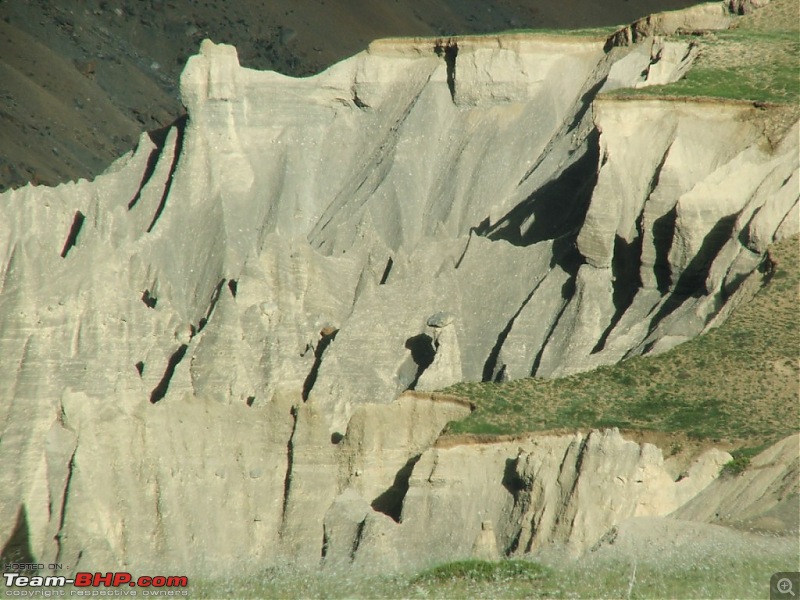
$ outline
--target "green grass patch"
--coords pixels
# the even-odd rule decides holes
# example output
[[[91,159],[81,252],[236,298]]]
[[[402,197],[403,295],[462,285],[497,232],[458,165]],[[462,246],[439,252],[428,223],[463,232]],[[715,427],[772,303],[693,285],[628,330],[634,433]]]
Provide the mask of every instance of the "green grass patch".
[[[768,446],[764,444],[757,446],[740,448],[731,452],[733,459],[723,466],[722,474],[728,476],[737,476],[741,474],[750,467],[752,458],[765,450]]]
[[[616,96],[645,96],[702,97],[770,103],[796,104],[800,98],[800,14],[796,0],[774,0],[770,4],[750,15],[737,19],[730,29],[699,36],[674,35],[666,39],[689,41],[699,44],[699,55],[691,70],[680,80],[672,84],[634,89],[615,90],[610,94]]]
[[[523,560],[507,560],[495,562],[480,560],[463,560],[444,564],[424,572],[411,580],[411,584],[420,583],[431,584],[458,581],[501,583],[512,579],[518,581],[538,581],[550,576],[551,571],[535,562]]]
[[[600,39],[607,38],[617,32],[622,26],[612,26],[574,29],[550,29],[546,28],[536,29],[529,29],[523,28],[504,30],[498,34],[490,34],[493,35],[510,35],[519,34],[549,36],[574,37],[580,37]]]
[[[191,582],[189,590],[192,598],[372,598],[512,599],[535,598],[625,598],[656,598],[749,598],[768,597],[769,579],[773,572],[797,570],[796,542],[778,539],[773,543],[762,543],[746,548],[710,548],[707,543],[697,550],[683,549],[666,554],[645,551],[636,559],[588,556],[577,561],[548,555],[538,562],[523,560],[507,560],[496,562],[472,560],[443,564],[417,574],[369,574],[345,568],[339,571],[284,569],[270,569],[258,576]]]
[[[477,408],[467,419],[449,424],[447,432],[451,434],[509,435],[551,430],[612,427],[684,434],[696,440],[727,440],[746,447],[758,447],[796,432],[800,407],[798,392],[800,336],[800,311],[796,310],[800,285],[800,251],[797,237],[778,243],[770,252],[778,265],[772,278],[749,303],[739,307],[722,326],[658,356],[636,357],[616,365],[553,380],[529,378],[503,383],[458,383],[444,391],[470,399]]]

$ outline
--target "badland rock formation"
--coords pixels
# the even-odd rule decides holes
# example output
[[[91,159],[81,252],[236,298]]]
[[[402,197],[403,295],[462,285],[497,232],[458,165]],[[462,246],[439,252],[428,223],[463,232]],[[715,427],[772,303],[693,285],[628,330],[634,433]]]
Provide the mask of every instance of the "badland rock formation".
[[[703,496],[730,455],[711,449],[678,474],[655,446],[625,441],[615,430],[479,444],[436,444],[446,422],[466,416],[471,408],[458,399],[429,392],[458,381],[560,376],[673,347],[714,325],[762,280],[768,244],[798,231],[798,124],[771,138],[764,130],[773,108],[733,102],[597,97],[602,91],[673,81],[692,66],[694,44],[633,35],[635,26],[608,40],[527,35],[385,40],[313,77],[299,79],[240,67],[235,48],[206,41],[182,71],[181,94],[189,116],[168,129],[141,136],[137,147],[92,181],[14,189],[0,196],[0,542],[33,560],[76,568],[146,570],[169,564],[176,572],[219,573],[281,562],[416,566],[481,553],[521,554],[554,542],[578,552],[594,547],[612,527],[631,517],[680,514],[712,521],[714,497]],[[797,462],[782,462],[753,486],[796,494]],[[721,3],[695,12],[703,27],[724,26],[731,16]]]

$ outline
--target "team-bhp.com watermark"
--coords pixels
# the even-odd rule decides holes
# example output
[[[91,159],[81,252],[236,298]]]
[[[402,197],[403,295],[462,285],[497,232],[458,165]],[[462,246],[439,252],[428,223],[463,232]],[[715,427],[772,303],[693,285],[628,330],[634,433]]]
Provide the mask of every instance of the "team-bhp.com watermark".
[[[6,569],[16,571],[3,573],[3,581],[6,588],[4,597],[38,598],[69,596],[80,597],[188,597],[188,576],[141,576],[134,578],[129,572],[78,572],[72,577],[52,575],[29,575],[20,573],[19,565],[13,565],[13,569],[9,569],[12,565],[6,565]],[[67,591],[66,586],[73,586]]]

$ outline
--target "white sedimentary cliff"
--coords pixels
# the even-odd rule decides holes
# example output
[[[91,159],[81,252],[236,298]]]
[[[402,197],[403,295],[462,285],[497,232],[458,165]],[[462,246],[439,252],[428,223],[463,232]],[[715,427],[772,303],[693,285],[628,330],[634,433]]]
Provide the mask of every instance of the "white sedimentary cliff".
[[[189,117],[165,132],[142,136],[138,148],[92,182],[20,189],[0,195],[0,543],[40,562],[102,570],[163,567],[208,573],[287,560],[405,560],[409,565],[470,554],[479,534],[494,530],[499,552],[516,553],[556,540],[584,549],[624,517],[670,513],[715,477],[705,471],[685,483],[669,481],[656,448],[640,448],[611,433],[450,448],[431,447],[447,422],[468,415],[469,408],[450,399],[403,392],[442,387],[457,381],[563,375],[669,347],[701,333],[749,278],[758,278],[768,243],[798,230],[798,125],[770,144],[762,127],[771,110],[738,103],[595,99],[600,90],[673,81],[691,65],[693,47],[647,39],[633,46],[595,40],[516,36],[384,41],[312,78],[298,79],[240,68],[234,48],[207,42],[188,63],[180,86]]]

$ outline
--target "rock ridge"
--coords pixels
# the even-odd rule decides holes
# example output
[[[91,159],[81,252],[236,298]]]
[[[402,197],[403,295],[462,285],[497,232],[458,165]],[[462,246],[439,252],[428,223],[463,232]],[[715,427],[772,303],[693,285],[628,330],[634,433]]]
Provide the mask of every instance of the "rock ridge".
[[[244,571],[283,560],[317,564],[324,559],[367,566],[383,560],[411,564],[470,555],[485,522],[491,521],[498,551],[510,555],[559,540],[580,552],[624,517],[672,512],[714,479],[724,456],[710,453],[687,482],[670,480],[659,451],[605,432],[455,447],[435,445],[447,422],[469,415],[470,406],[431,391],[458,381],[560,376],[675,346],[721,321],[727,304],[758,288],[769,243],[798,232],[798,124],[771,142],[756,117],[771,107],[649,101],[596,101],[600,91],[672,80],[693,60],[689,44],[648,40],[606,49],[604,40],[532,45],[527,52],[460,41],[454,67],[432,39],[422,52],[385,55],[369,50],[305,80],[240,68],[235,48],[206,41],[187,65],[180,83],[189,118],[160,134],[142,135],[138,147],[96,179],[49,188],[28,186],[0,196],[0,546],[29,535],[21,553],[34,560],[109,570],[113,564],[144,570],[169,562],[177,570],[222,571],[245,555]],[[416,557],[417,539],[442,540]],[[454,514],[464,523],[451,541]]]

